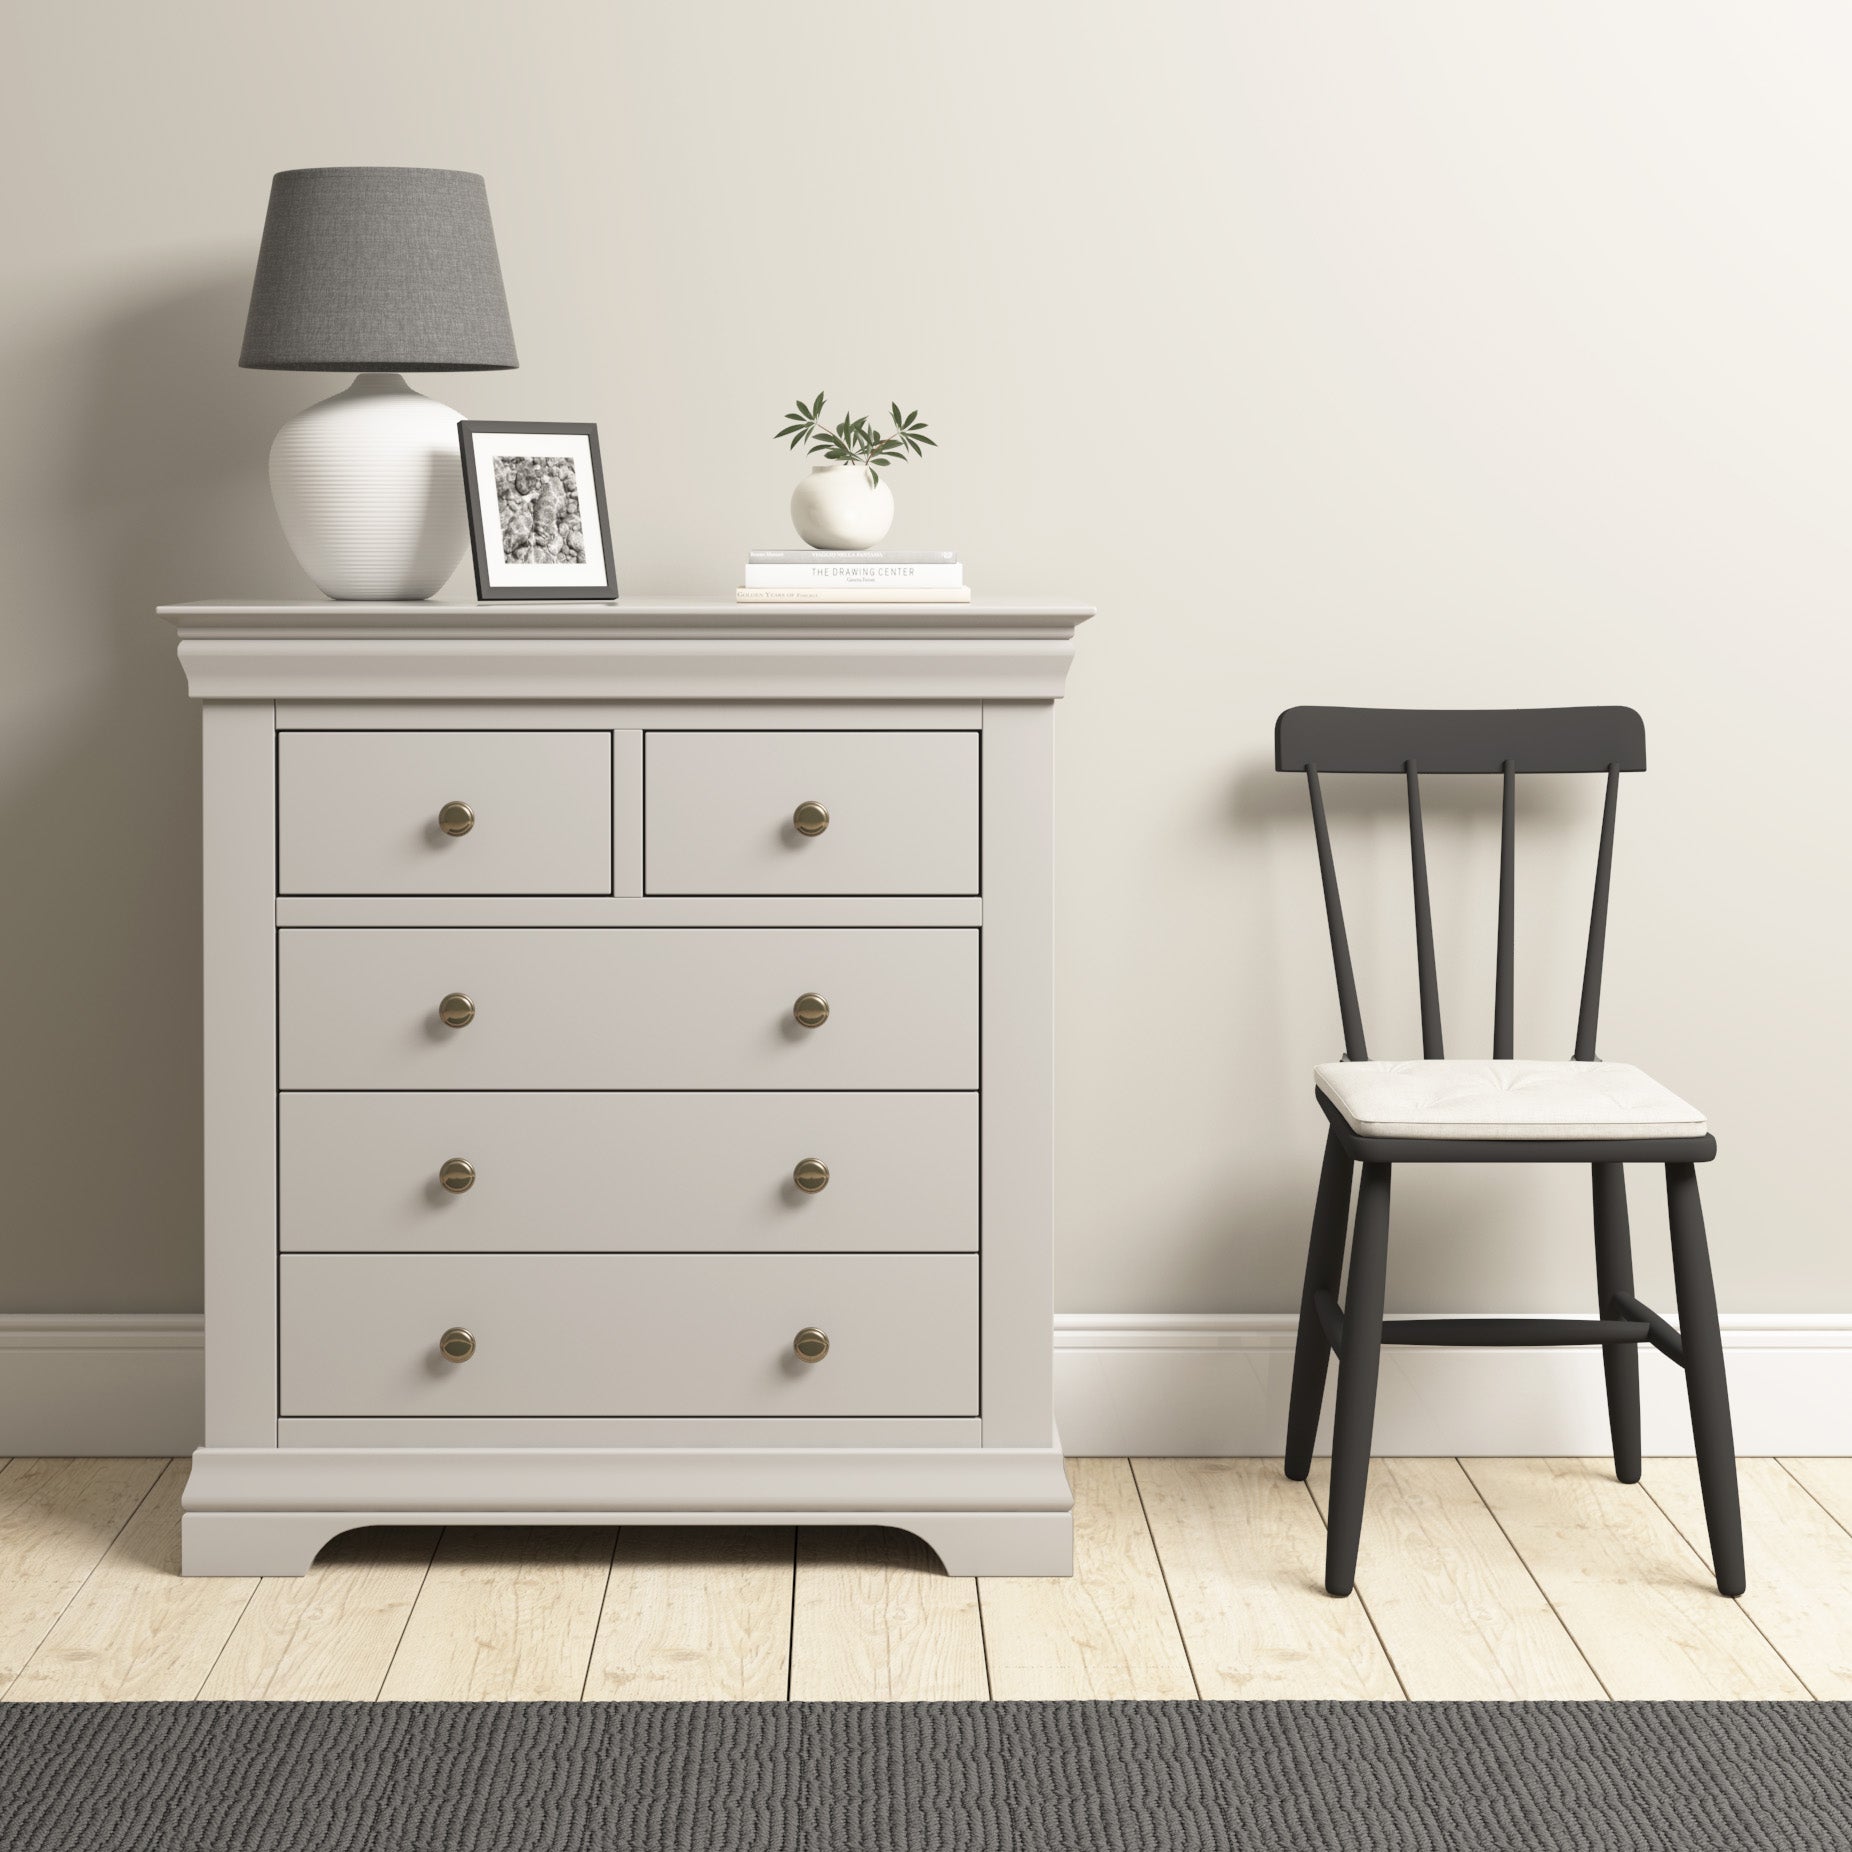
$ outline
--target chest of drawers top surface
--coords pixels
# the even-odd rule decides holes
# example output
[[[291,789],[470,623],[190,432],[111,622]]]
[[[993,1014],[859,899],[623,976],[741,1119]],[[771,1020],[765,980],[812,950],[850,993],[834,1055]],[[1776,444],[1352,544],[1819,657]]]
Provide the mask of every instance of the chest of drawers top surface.
[[[929,635],[954,631],[979,635],[1038,634],[1067,630],[1095,615],[1093,606],[1070,600],[1023,598],[974,599],[967,603],[858,604],[851,600],[787,606],[741,603],[686,594],[594,601],[503,603],[431,600],[417,602],[201,600],[157,607],[157,615],[186,632],[330,634],[340,632],[417,634],[548,631],[561,634],[697,633],[721,629],[762,635]]]

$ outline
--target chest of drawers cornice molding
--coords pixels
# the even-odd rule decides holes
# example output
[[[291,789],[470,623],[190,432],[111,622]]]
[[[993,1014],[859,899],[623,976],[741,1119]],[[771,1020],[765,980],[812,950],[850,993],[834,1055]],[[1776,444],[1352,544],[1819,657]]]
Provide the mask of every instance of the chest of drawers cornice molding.
[[[186,1574],[300,1575],[330,1537],[365,1524],[879,1524],[917,1533],[953,1574],[1069,1574],[1071,1502],[1051,1409],[1052,723],[1086,607],[1050,602],[772,608],[683,599],[530,606],[204,603],[163,608],[203,720],[207,1429],[184,1500]]]

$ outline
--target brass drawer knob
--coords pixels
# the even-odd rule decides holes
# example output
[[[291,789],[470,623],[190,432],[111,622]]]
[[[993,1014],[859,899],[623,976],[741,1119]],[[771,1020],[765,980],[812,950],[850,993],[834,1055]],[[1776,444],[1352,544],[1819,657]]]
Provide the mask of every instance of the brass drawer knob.
[[[438,824],[441,831],[448,836],[459,837],[466,835],[473,829],[476,819],[472,808],[466,803],[454,800],[444,804],[438,814]]]
[[[808,1363],[818,1362],[828,1354],[831,1343],[826,1333],[815,1327],[805,1327],[797,1333],[793,1343],[793,1350],[800,1359]]]
[[[475,1004],[465,993],[451,992],[444,997],[438,1007],[438,1017],[448,1028],[459,1029],[470,1024],[475,1017]]]
[[[793,1017],[802,1027],[813,1028],[820,1026],[829,1019],[830,1007],[826,999],[814,992],[806,992],[795,1001],[792,1011]]]
[[[793,1181],[798,1189],[809,1194],[820,1193],[830,1182],[830,1172],[826,1164],[814,1158],[804,1158],[793,1169]]]
[[[793,814],[793,824],[798,833],[807,837],[814,837],[823,834],[829,826],[830,816],[826,807],[814,800],[806,800],[797,806]]]
[[[454,1363],[466,1362],[474,1356],[478,1343],[470,1331],[461,1327],[452,1327],[444,1332],[440,1339],[438,1348],[441,1356]]]
[[[476,1179],[476,1173],[471,1163],[459,1158],[450,1158],[443,1163],[438,1174],[440,1183],[445,1190],[454,1194],[460,1194],[469,1190]]]

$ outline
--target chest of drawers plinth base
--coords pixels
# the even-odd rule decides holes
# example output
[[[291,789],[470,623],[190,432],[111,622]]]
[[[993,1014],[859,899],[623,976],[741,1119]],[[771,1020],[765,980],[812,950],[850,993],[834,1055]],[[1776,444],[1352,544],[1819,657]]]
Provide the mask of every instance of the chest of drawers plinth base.
[[[293,1576],[306,1573],[322,1545],[348,1529],[375,1525],[743,1524],[888,1526],[912,1532],[931,1547],[951,1575],[1066,1575],[1072,1568],[1071,1494],[1058,1448],[1011,1450],[973,1446],[962,1448],[345,1449],[201,1450],[196,1456],[182,1523],[185,1574]]]

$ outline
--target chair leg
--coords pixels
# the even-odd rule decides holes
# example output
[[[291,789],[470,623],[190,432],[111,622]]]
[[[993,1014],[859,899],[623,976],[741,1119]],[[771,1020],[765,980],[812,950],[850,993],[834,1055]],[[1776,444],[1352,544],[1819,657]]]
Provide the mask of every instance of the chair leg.
[[[1599,1317],[1614,1317],[1613,1304],[1616,1295],[1632,1296],[1634,1287],[1624,1165],[1617,1162],[1591,1165],[1596,1272]],[[1603,1363],[1613,1456],[1617,1478],[1624,1484],[1637,1483],[1641,1476],[1641,1425],[1638,1346],[1629,1342],[1603,1345]]]
[[[1730,1409],[1714,1287],[1695,1167],[1689,1163],[1666,1165],[1670,1235],[1683,1358],[1699,1476],[1717,1586],[1725,1596],[1741,1596],[1746,1585],[1740,1509]]]
[[[1316,1200],[1296,1340],[1285,1450],[1285,1476],[1303,1482],[1309,1473],[1322,1405],[1330,1351],[1313,1304],[1316,1291],[1338,1292],[1349,1219],[1353,1167],[1333,1130],[1328,1135]]]
[[[1343,1340],[1336,1399],[1328,1519],[1326,1589],[1333,1596],[1349,1596],[1353,1587],[1369,1468],[1382,1335],[1390,1204],[1391,1165],[1379,1163],[1363,1164],[1344,1304]]]

